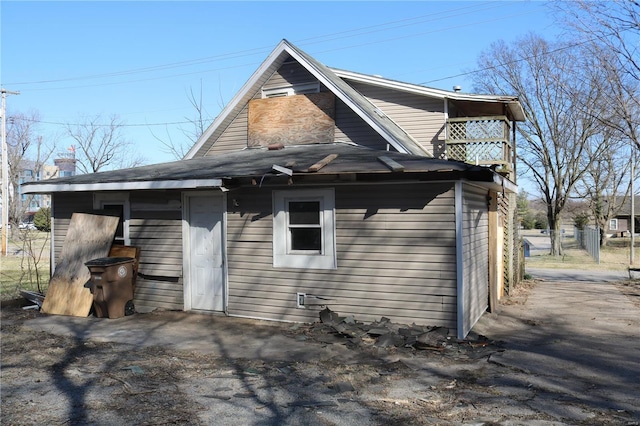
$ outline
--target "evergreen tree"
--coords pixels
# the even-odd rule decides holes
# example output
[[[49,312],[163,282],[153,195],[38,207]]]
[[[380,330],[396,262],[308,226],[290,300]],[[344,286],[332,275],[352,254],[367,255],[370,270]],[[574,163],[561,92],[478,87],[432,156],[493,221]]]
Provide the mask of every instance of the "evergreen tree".
[[[39,231],[50,232],[51,228],[51,209],[47,207],[48,208],[40,208],[34,216],[34,224]]]

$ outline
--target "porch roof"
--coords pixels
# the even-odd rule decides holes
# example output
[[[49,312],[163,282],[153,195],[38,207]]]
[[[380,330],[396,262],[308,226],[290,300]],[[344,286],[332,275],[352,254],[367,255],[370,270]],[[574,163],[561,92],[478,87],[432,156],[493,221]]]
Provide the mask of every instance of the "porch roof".
[[[462,179],[496,186],[508,191],[518,190],[514,184],[488,168],[471,165],[457,161],[437,159],[402,153],[381,151],[344,143],[329,143],[315,145],[289,146],[279,149],[255,148],[225,154],[131,168],[27,183],[23,184],[23,193],[45,193],[79,191],[98,191],[214,188],[224,188],[226,181],[242,178],[253,178],[262,179],[267,176],[288,174],[293,177],[318,175],[378,175],[378,180],[395,180],[400,177],[424,180]]]

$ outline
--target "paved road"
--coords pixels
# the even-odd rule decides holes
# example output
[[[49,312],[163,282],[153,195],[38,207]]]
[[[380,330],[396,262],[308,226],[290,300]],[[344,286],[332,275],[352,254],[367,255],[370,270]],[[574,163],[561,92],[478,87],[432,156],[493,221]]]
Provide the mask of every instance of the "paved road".
[[[533,407],[547,406],[546,411],[556,411],[560,417],[570,417],[567,413],[573,410],[574,419],[581,420],[578,412],[586,407],[593,409],[613,409],[621,413],[630,413],[640,421],[640,309],[616,288],[612,282],[626,277],[625,272],[552,270],[532,269],[527,271],[537,278],[543,278],[524,299],[515,304],[502,306],[499,314],[484,315],[474,330],[495,339],[504,340],[506,351],[491,357],[491,361],[510,367],[514,372],[513,380],[522,375],[540,392],[529,405]]]
[[[582,270],[560,269],[552,269],[532,268],[526,267],[526,272],[536,278],[548,281],[577,282],[582,282],[586,283],[591,282],[612,282],[627,279],[629,278],[628,271],[624,270],[614,270],[610,271],[606,270]]]
[[[550,239],[548,234],[529,234],[523,236],[525,240],[529,243],[530,247],[530,255],[532,256],[549,254],[551,246]]]

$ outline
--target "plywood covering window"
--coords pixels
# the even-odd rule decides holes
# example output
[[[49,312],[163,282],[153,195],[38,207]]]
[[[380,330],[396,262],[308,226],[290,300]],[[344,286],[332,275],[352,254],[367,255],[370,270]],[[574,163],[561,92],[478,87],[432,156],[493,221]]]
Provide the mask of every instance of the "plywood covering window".
[[[329,92],[273,96],[262,99],[254,99],[249,102],[248,109],[248,147],[266,146],[278,143],[285,145],[298,145],[324,143],[333,143],[335,139],[335,95]]]
[[[274,213],[273,218],[273,267],[305,268],[316,269],[336,269],[335,242],[335,195],[332,189],[306,190],[274,191],[273,200]]]

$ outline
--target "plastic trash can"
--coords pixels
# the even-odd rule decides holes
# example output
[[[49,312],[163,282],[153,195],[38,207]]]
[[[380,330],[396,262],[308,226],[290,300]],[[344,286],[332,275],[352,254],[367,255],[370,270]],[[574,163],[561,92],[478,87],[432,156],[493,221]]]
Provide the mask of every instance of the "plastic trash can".
[[[133,284],[133,271],[135,259],[128,257],[105,257],[91,260],[85,264],[90,271],[91,277],[85,286],[89,288],[94,297],[94,306],[96,317],[120,318],[132,311],[134,291]]]

